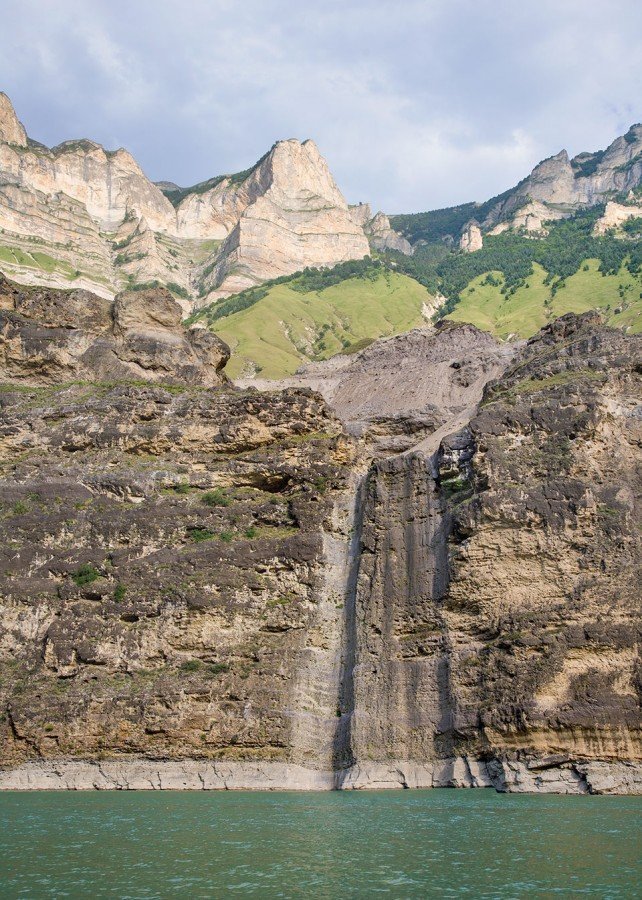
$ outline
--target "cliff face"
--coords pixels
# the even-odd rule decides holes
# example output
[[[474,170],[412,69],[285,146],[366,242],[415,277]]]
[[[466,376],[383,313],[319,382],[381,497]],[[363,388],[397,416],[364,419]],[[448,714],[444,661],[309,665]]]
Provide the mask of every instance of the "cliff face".
[[[622,204],[610,200],[606,205],[603,216],[598,219],[594,227],[594,234],[599,235],[604,234],[611,230],[617,230],[631,218],[642,218],[642,205],[633,203]]]
[[[203,284],[210,289],[208,300],[241,290],[258,282],[300,270],[306,266],[319,267],[369,255],[369,246],[362,229],[349,214],[348,207],[315,144],[311,141],[300,142],[292,140],[278,143],[251,175],[246,189],[250,199],[220,250],[218,262]]]
[[[37,380],[23,355],[24,379],[15,365],[2,393],[2,604],[0,632],[3,707],[1,747],[4,765],[30,758],[93,758],[126,753],[168,758],[228,756],[269,760],[284,758],[292,741],[292,684],[324,587],[324,524],[331,533],[331,494],[344,484],[351,453],[338,422],[310,391],[292,391],[269,396],[236,390],[217,377],[215,389],[207,389],[199,372],[192,384],[142,366],[135,380],[120,370],[111,379],[44,384],[39,367]],[[127,338],[140,324],[140,307],[118,298],[117,324]],[[172,312],[157,298],[154,329],[177,343]],[[33,342],[23,340],[23,352],[39,356]]]
[[[3,230],[0,258],[2,270],[24,283],[89,288],[107,297],[132,284],[158,281],[169,285],[187,312],[198,298],[205,302],[270,278],[288,274],[308,266],[324,266],[365,256],[370,249],[362,227],[354,219],[314,142],[280,141],[250,171],[218,178],[192,188],[160,187],[149,181],[131,155],[123,149],[112,152],[89,140],[66,141],[51,150],[28,139],[7,96],[0,94],[0,226]]]
[[[24,148],[27,144],[27,136],[24,128],[18,119],[11,103],[6,94],[0,91],[0,140]]]
[[[639,672],[639,546],[640,340],[603,327],[593,315],[559,319],[524,346],[503,347],[469,325],[419,331],[374,345],[349,363],[349,371],[313,375],[334,408],[307,387],[247,392],[220,381],[209,388],[142,365],[135,378],[47,380],[39,367],[41,342],[12,337],[13,361],[2,390],[0,653],[2,787],[372,787],[462,785],[514,790],[621,792],[640,790]],[[127,295],[103,311],[104,327],[55,291],[44,308],[68,301],[71,342],[119,341],[140,325],[140,311]],[[51,329],[35,293],[4,286],[11,336],[18,315]],[[153,328],[177,342],[175,314],[158,297]],[[388,388],[376,376],[376,366],[397,379],[397,394],[372,415]],[[361,370],[362,394],[352,393]]]
[[[39,288],[17,288],[0,275],[0,364],[4,376],[25,385],[47,385],[80,379],[94,382],[140,378],[146,381],[163,381],[212,386],[226,381],[221,371],[229,358],[229,348],[217,337],[204,329],[194,328],[185,331],[181,325],[181,310],[168,291],[161,289],[119,294],[113,302],[81,290],[65,293]]]
[[[379,251],[392,250],[411,256],[415,250],[408,241],[398,232],[392,228],[389,218],[381,210],[373,216],[369,203],[360,203],[349,208],[350,216],[355,223],[362,227],[372,247]]]
[[[604,329],[591,317],[567,317],[548,327],[518,355],[500,380],[487,386],[481,408],[466,428],[445,438],[430,459],[415,453],[377,463],[371,469],[364,516],[361,564],[355,602],[356,642],[349,780],[355,784],[434,783],[436,776],[457,784],[502,784],[509,789],[580,791],[600,789],[606,770],[622,787],[635,781],[638,769],[604,764],[640,759],[639,672],[640,595],[639,486],[640,343]]]
[[[460,238],[459,249],[465,252],[474,252],[482,248],[483,244],[483,238],[481,228],[477,222],[471,221],[464,229]]]
[[[544,220],[563,217],[578,209],[600,203],[614,194],[626,194],[639,186],[642,181],[642,124],[632,126],[626,134],[617,138],[606,150],[593,153],[582,153],[571,159],[565,150],[538,164],[526,178],[491,210],[484,223],[485,229],[491,229],[502,223],[508,223],[534,231],[540,231]]]
[[[465,450],[474,451],[470,461],[453,467],[453,452],[443,449],[441,484],[451,495],[453,522],[450,537],[451,577],[445,613],[454,650],[451,662],[454,726],[463,745],[493,751],[523,749],[576,757],[585,754],[610,759],[640,755],[638,662],[640,578],[639,448],[640,444],[640,342],[602,328],[590,313],[578,319],[569,315],[544,328],[498,382],[487,388],[481,409],[472,420]]]

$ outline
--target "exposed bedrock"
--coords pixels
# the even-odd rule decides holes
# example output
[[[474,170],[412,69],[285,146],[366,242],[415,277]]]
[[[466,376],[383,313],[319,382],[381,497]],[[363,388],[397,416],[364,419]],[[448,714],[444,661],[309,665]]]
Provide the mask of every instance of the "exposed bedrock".
[[[348,763],[401,759],[431,760],[448,754],[441,735],[448,733],[452,706],[449,694],[449,655],[440,604],[448,587],[448,565],[447,552],[448,516],[428,460],[421,453],[378,461],[370,471],[364,504],[360,561],[354,601],[354,665],[351,690],[346,700],[352,717],[346,743],[346,755]]]
[[[229,348],[219,337],[201,328],[184,329],[181,323],[181,308],[165,288],[120,293],[113,302],[83,290],[66,291],[49,288],[18,287],[0,275],[0,368],[3,377],[34,385],[44,385],[82,379],[94,381],[129,380],[186,384],[216,385],[226,381],[223,369],[229,357]]]
[[[165,283],[181,301],[183,311],[308,266],[330,266],[369,255],[370,247],[363,223],[355,219],[314,141],[279,140],[252,168],[234,175],[223,175],[185,189],[150,182],[130,153],[123,149],[112,152],[89,140],[66,141],[51,149],[28,139],[7,95],[0,93],[0,226],[2,233],[1,270],[23,283],[64,287],[71,283],[111,298],[126,286]],[[379,215],[371,221],[373,244],[410,250],[408,243],[391,229],[387,217]]]
[[[640,339],[603,327],[595,315],[563,316],[522,347],[503,347],[468,326],[416,333],[367,349],[323,388],[334,408],[308,387],[263,392],[239,389],[223,379],[224,348],[198,345],[202,333],[181,330],[177,309],[166,293],[123,295],[113,303],[79,292],[23,290],[1,284],[3,374],[0,414],[0,788],[343,788],[485,786],[504,791],[621,793],[640,791],[640,453],[642,417]],[[382,441],[386,415],[395,425]],[[424,420],[417,432],[403,423]]]

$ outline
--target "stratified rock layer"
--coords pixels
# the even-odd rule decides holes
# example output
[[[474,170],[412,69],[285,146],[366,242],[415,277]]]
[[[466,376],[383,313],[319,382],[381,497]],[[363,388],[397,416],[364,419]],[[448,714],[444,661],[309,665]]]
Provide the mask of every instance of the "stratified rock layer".
[[[481,409],[465,429],[445,439],[430,460],[417,452],[376,463],[370,473],[362,530],[362,553],[355,603],[355,663],[349,702],[353,715],[345,757],[363,767],[369,760],[378,772],[394,769],[395,760],[505,759],[513,787],[558,781],[562,770],[583,790],[589,789],[577,764],[591,760],[639,760],[641,755],[639,706],[640,556],[639,524],[640,342],[602,328],[593,317],[568,316],[545,328],[523,351],[501,379],[487,387]],[[510,776],[525,764],[541,777]]]
[[[303,269],[307,266],[320,267],[369,255],[369,245],[361,227],[352,219],[347,206],[314,142],[290,140],[278,143],[250,176],[246,188],[251,198],[220,250],[218,261],[204,284],[210,289],[209,299],[242,290],[259,282]]]
[[[368,255],[369,243],[361,225],[355,222],[321,154],[312,141],[279,141],[254,167],[236,176],[223,176],[185,190],[166,184],[164,189],[149,181],[131,155],[123,149],[112,152],[89,140],[66,141],[51,150],[28,139],[7,96],[0,93],[0,267],[22,283],[88,288],[109,298],[126,286],[159,282],[169,286],[187,313],[196,302],[206,302],[268,279],[292,273],[308,266],[329,266]]]
[[[448,497],[453,522],[450,531],[450,584],[444,608],[452,652],[450,663],[453,727],[459,746],[469,751],[526,751],[572,758],[639,759],[641,754],[639,725],[640,537],[641,341],[602,327],[594,314],[561,317],[533,338],[500,380],[487,388],[481,408],[471,421],[464,441],[443,443],[439,462],[441,484]]]
[[[353,435],[318,394],[306,388],[247,392],[218,380],[210,388],[172,376],[159,384],[153,362],[147,378],[46,378],[40,363],[46,336],[26,341],[24,328],[53,329],[58,299],[67,316],[57,323],[72,344],[122,341],[141,330],[146,340],[126,346],[144,372],[150,330],[156,342],[184,342],[169,298],[120,297],[115,304],[70,294],[67,301],[3,285],[13,357],[0,397],[0,531],[0,700],[2,704],[0,788],[281,788],[486,786],[505,791],[622,793],[641,791],[638,654],[640,619],[640,340],[603,327],[594,315],[563,317],[522,347],[504,348],[470,326],[419,332],[374,346],[352,361],[343,402],[332,401]],[[369,366],[393,357],[402,354],[394,412],[382,404],[377,422],[369,411],[382,389]],[[380,439],[386,414],[403,446]],[[347,386],[363,366],[363,395],[358,399]],[[417,378],[431,359],[436,380]]]

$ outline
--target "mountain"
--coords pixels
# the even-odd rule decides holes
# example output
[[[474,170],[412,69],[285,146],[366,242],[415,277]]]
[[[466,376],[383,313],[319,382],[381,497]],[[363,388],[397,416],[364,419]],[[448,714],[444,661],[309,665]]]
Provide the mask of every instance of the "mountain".
[[[396,261],[399,269],[413,275],[444,301],[438,314],[459,321],[471,322],[506,340],[509,336],[529,337],[547,322],[567,312],[599,310],[609,324],[633,332],[642,331],[642,125],[634,125],[605,150],[594,153],[581,153],[571,160],[565,150],[540,163],[516,187],[482,203],[472,203],[418,214],[390,216],[391,225],[403,233],[415,251],[412,261]]]
[[[503,792],[641,793],[639,714],[640,396],[640,338],[604,326],[594,312],[549,322],[529,342],[502,342],[468,324],[442,323],[376,342],[356,354],[315,364],[285,389],[240,389],[224,378],[228,349],[200,327],[181,330],[178,307],[163,288],[123,293],[112,302],[84,292],[0,283],[0,418],[0,788],[274,788],[493,787]]]
[[[504,339],[511,335],[528,337],[557,314],[599,308],[608,322],[636,332],[642,327],[641,236],[642,203],[637,198],[641,170],[642,126],[634,126],[604,151],[570,158],[563,152],[540,164],[517,187],[484,202],[408,216],[373,215],[369,204],[347,205],[313,141],[281,140],[252,167],[232,175],[219,175],[185,189],[169,181],[152,184],[126,150],[108,151],[88,140],[68,141],[51,150],[29,139],[5,94],[0,98],[0,270],[23,282],[89,289],[109,299],[123,290],[144,290],[160,284],[168,288],[187,317],[203,308],[202,322],[235,348],[230,367],[234,375],[282,378],[303,364],[362,346],[362,342],[401,332],[443,315],[478,324]]]
[[[601,205],[550,224],[537,236],[509,229],[495,235],[487,235],[473,253],[442,245],[418,245],[411,256],[388,250],[378,252],[377,258],[345,263],[327,270],[309,270],[273,281],[197,311],[189,320],[204,323],[234,349],[229,368],[234,377],[280,378],[294,373],[298,366],[339,354],[351,354],[371,340],[443,319],[472,323],[502,339],[529,338],[547,323],[568,312],[599,311],[606,323],[630,333],[642,332],[642,218],[627,215],[638,207],[610,202],[603,213]],[[470,226],[471,240],[480,239],[480,233]]]
[[[368,233],[375,245],[393,245],[410,250],[404,239],[394,233],[384,215],[356,214],[347,204],[313,141],[280,140],[251,168],[233,175],[219,176],[185,189],[170,182],[151,183],[127,150],[108,151],[90,140],[68,140],[51,149],[29,139],[5,93],[0,96],[0,270],[25,283],[87,288],[109,299],[120,290],[160,283],[167,286],[188,313],[193,307],[309,266],[324,267],[369,255]]]
[[[593,206],[614,195],[627,194],[642,184],[642,124],[632,126],[626,134],[615,139],[606,150],[593,153],[582,153],[570,159],[565,150],[537,165],[529,176],[491,209],[483,223],[486,228],[496,228],[508,225],[521,225],[531,232],[540,230],[544,221],[562,217],[582,208]]]
[[[461,243],[461,249],[473,252],[481,247],[478,233],[471,242],[471,226],[474,232],[497,234],[509,228],[523,229],[529,232],[542,232],[545,222],[566,218],[580,210],[604,203],[618,196],[630,198],[642,185],[642,124],[635,124],[623,135],[618,137],[605,149],[593,153],[583,152],[570,159],[566,149],[540,163],[517,186],[482,203],[472,203],[423,213],[391,216],[391,225],[405,236],[413,246],[425,242],[431,243],[444,240],[451,243]]]

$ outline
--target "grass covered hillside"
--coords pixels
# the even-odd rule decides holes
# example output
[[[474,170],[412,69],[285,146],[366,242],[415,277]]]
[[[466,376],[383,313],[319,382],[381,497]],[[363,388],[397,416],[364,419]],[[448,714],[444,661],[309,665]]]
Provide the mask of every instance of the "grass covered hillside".
[[[642,331],[642,223],[633,220],[617,232],[593,236],[594,223],[604,208],[598,207],[549,226],[548,234],[536,237],[515,231],[485,237],[483,249],[470,254],[451,250],[442,242],[418,244],[412,257],[390,251],[377,257],[343,263],[331,269],[310,269],[257,286],[198,311],[189,321],[202,321],[227,342],[234,352],[227,371],[234,377],[256,374],[274,379],[293,373],[306,360],[321,360],[342,352],[354,352],[379,337],[396,334],[425,323],[430,316],[468,322],[501,338],[532,336],[547,322],[565,313],[599,309],[609,325],[634,333]],[[435,297],[439,293],[445,300],[435,312]]]
[[[417,243],[414,257],[396,260],[397,268],[418,279],[431,290],[447,298],[436,316],[471,322],[503,338],[512,335],[531,337],[546,321],[568,312],[599,308],[609,324],[633,332],[642,331],[642,223],[633,218],[619,229],[598,236],[593,233],[596,220],[603,214],[604,206],[580,212],[568,220],[548,223],[548,234],[536,235],[515,231],[485,236],[483,248],[471,253],[450,250],[442,241]]]
[[[448,300],[440,312],[452,319],[471,322],[503,338],[513,334],[525,337],[531,336],[547,321],[565,313],[599,308],[608,324],[634,332],[642,331],[642,242],[638,233],[629,227],[600,236],[593,236],[593,226],[602,209],[596,209],[578,214],[573,219],[551,224],[548,235],[538,238],[511,232],[485,238],[483,248],[475,253],[450,254],[436,265],[440,288]]]
[[[250,290],[200,311],[191,320],[205,323],[231,346],[233,355],[225,370],[233,377],[256,373],[262,377],[276,379],[293,373],[304,361],[325,359],[342,352],[354,352],[378,337],[396,334],[427,323],[427,318],[434,307],[434,299],[425,287],[408,275],[391,271],[376,260],[342,264],[329,270],[307,272]]]
[[[476,277],[460,292],[460,300],[446,317],[454,321],[469,322],[504,339],[514,335],[525,338],[533,335],[548,321],[568,312],[582,312],[598,308],[608,324],[635,333],[642,331],[642,279],[639,274],[633,274],[624,266],[616,273],[601,273],[599,259],[584,260],[578,271],[567,278],[554,290],[549,274],[540,264],[534,262],[532,273],[515,290],[507,289],[507,277],[500,271],[495,270]]]

